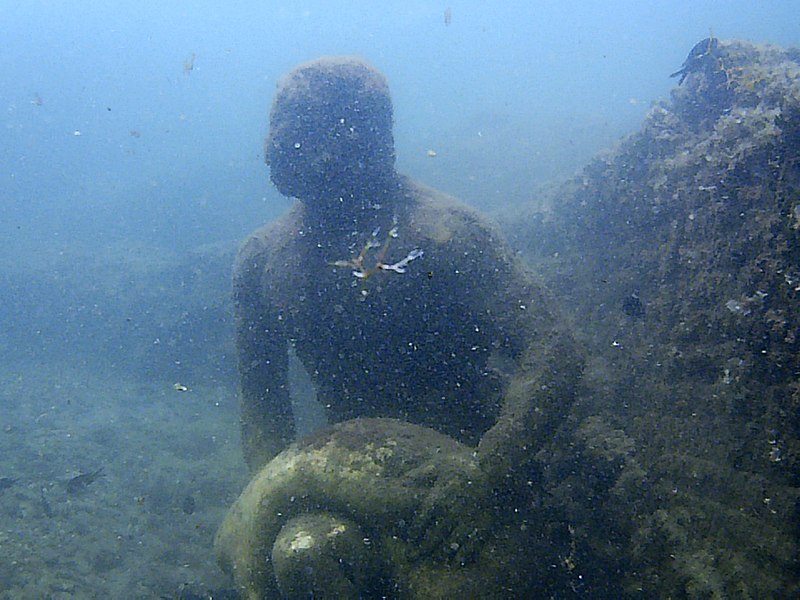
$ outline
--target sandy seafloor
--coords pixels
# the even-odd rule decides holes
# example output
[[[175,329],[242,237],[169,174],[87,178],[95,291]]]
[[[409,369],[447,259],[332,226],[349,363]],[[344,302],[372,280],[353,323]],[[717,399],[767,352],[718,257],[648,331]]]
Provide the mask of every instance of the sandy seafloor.
[[[248,480],[239,445],[236,385],[195,387],[191,381],[181,382],[190,389],[182,392],[175,389],[173,381],[133,380],[52,364],[1,366],[0,413],[0,477],[17,478],[16,483],[0,492],[0,599],[115,598],[172,598],[231,586],[214,561],[213,536],[226,510]],[[77,492],[69,493],[66,485],[75,475],[103,468],[103,476]]]

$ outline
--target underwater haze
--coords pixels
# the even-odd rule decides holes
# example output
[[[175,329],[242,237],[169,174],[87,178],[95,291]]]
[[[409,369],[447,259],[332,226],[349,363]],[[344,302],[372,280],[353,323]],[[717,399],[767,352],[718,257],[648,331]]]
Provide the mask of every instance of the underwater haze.
[[[521,207],[538,208],[543,192],[575,174],[596,155],[638,129],[654,102],[667,97],[678,81],[671,77],[697,42],[712,35],[786,47],[800,45],[800,20],[797,1],[575,1],[209,2],[0,1],[0,162],[0,453],[0,598],[178,598],[233,586],[215,564],[212,535],[248,478],[240,450],[230,277],[236,249],[247,234],[286,211],[292,203],[273,188],[262,154],[269,110],[278,79],[297,64],[325,55],[358,55],[387,76],[393,100],[398,169],[498,218]]]
[[[3,239],[18,242],[102,244],[124,237],[176,248],[239,237],[257,223],[279,213],[287,206],[270,187],[261,154],[267,113],[277,79],[295,64],[326,54],[358,54],[387,75],[394,96],[399,166],[483,207],[526,200],[531,186],[580,167],[590,155],[636,127],[653,99],[665,96],[674,82],[667,75],[679,67],[689,47],[708,34],[788,45],[796,41],[799,26],[793,1],[773,2],[758,7],[750,2],[618,2],[388,2],[379,6],[366,2],[243,2],[227,8],[216,2],[133,3],[57,2],[3,3],[1,63],[3,119]],[[438,161],[427,160],[427,149],[436,150]],[[443,21],[446,8],[452,12],[449,26]]]
[[[240,3],[233,9],[214,3],[153,3],[49,2],[3,3],[0,100],[4,106],[0,230],[5,245],[2,262],[17,289],[3,293],[5,311],[14,322],[51,336],[41,343],[58,356],[78,345],[95,359],[94,344],[136,336],[137,314],[109,330],[75,312],[93,304],[92,294],[106,291],[101,270],[121,281],[114,285],[135,285],[142,253],[178,261],[191,250],[234,244],[257,225],[274,218],[290,205],[271,186],[261,152],[269,107],[277,79],[296,64],[326,54],[357,54],[367,59],[387,75],[394,99],[399,168],[481,209],[494,211],[534,200],[537,187],[574,172],[598,151],[636,128],[653,100],[666,96],[675,80],[669,78],[695,42],[710,34],[790,45],[800,29],[792,1],[757,8],[749,2],[638,3],[634,2],[388,3],[378,7],[368,2]],[[17,274],[33,267],[46,278],[56,270],[68,271],[55,282],[30,282]],[[160,285],[186,290],[190,264]],[[165,301],[155,293],[143,306]],[[22,299],[34,295],[36,307]]]

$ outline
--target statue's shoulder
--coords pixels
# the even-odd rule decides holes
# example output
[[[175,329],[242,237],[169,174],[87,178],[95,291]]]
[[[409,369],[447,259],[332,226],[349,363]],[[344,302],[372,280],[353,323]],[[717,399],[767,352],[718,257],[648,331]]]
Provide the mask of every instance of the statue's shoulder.
[[[280,256],[288,252],[294,252],[293,243],[302,228],[302,206],[297,202],[289,211],[277,219],[259,228],[248,235],[241,245],[238,252],[234,270],[238,271],[256,266],[263,267],[271,261],[280,260]]]
[[[404,183],[408,196],[413,199],[409,220],[412,229],[420,238],[427,238],[435,242],[442,243],[480,239],[501,239],[497,227],[488,217],[454,197],[450,195],[407,178]]]

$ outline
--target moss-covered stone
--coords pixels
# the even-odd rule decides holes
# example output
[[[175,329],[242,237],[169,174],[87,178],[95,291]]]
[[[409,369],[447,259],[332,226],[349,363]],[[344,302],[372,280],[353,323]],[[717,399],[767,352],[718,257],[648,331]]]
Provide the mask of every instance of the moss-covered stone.
[[[257,474],[229,512],[217,536],[217,548],[223,569],[231,573],[247,598],[274,597],[279,593],[272,560],[283,582],[292,582],[291,590],[308,583],[295,576],[301,569],[289,564],[287,545],[298,539],[298,529],[306,530],[305,564],[325,564],[327,569],[336,571],[329,553],[337,548],[314,540],[336,531],[338,538],[345,541],[346,551],[337,550],[338,558],[358,560],[352,567],[338,566],[339,571],[325,582],[315,581],[315,598],[350,588],[358,593],[386,594],[399,586],[419,589],[413,595],[426,598],[427,585],[441,586],[441,571],[459,573],[462,556],[465,564],[477,561],[475,554],[480,552],[480,533],[488,524],[488,514],[480,511],[487,493],[473,450],[433,430],[389,419],[359,419],[342,423],[284,451]],[[367,590],[360,586],[368,579],[374,587]],[[346,532],[359,531],[360,541]]]
[[[292,519],[282,527],[273,546],[271,558],[277,586],[282,596],[290,598],[306,598],[359,599],[363,590],[376,589],[377,582],[371,581],[379,573],[369,539],[361,529],[352,521],[324,513],[309,513]]]
[[[797,497],[800,484],[800,135],[800,55],[799,51],[720,40],[698,68],[689,70],[669,101],[654,105],[640,129],[550,196],[534,218],[514,218],[512,236],[560,301],[591,358],[586,373],[586,392],[574,408],[571,422],[582,425],[564,435],[565,444],[577,449],[583,462],[575,472],[586,472],[586,465],[618,464],[619,479],[599,494],[612,494],[617,524],[629,523],[631,536],[619,556],[628,590],[663,596],[736,597],[786,597],[799,594]],[[559,490],[570,480],[567,456],[551,455],[550,465],[561,464]],[[588,506],[573,503],[573,518],[597,528]],[[583,494],[603,476],[574,481],[574,492]],[[596,529],[588,537],[603,537]]]

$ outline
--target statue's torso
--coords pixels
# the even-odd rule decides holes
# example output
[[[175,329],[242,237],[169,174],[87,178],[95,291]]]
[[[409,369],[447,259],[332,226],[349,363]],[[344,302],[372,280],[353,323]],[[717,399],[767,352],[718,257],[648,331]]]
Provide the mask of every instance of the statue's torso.
[[[279,316],[286,334],[316,385],[319,400],[327,407],[330,419],[337,421],[363,416],[395,417],[433,427],[467,442],[476,443],[482,433],[492,425],[498,410],[500,387],[499,375],[486,364],[497,341],[487,315],[474,315],[474,302],[466,296],[471,292],[459,273],[459,259],[446,239],[431,239],[401,215],[397,220],[397,237],[391,239],[381,262],[394,265],[416,249],[424,253],[407,264],[404,273],[374,268],[393,223],[392,219],[373,236],[374,229],[349,232],[343,239],[305,225],[298,219],[280,252],[283,258],[274,255],[264,285],[273,287],[270,296],[278,299]],[[361,269],[370,273],[366,280],[353,275],[355,267],[341,265],[357,258],[370,238],[378,245],[364,253]]]

